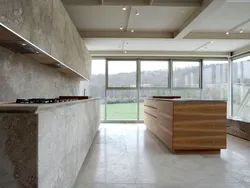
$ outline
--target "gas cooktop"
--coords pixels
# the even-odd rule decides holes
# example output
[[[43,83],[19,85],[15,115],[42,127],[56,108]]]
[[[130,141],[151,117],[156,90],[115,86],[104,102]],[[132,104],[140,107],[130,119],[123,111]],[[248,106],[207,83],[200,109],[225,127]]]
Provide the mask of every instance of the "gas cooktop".
[[[56,103],[64,102],[73,101],[77,99],[67,99],[51,98],[32,98],[30,99],[16,99],[16,103],[21,104],[41,104]]]

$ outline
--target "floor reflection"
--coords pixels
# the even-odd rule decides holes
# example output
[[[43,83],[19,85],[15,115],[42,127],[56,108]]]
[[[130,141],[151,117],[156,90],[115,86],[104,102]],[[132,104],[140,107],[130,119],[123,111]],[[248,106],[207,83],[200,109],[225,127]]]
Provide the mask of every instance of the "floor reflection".
[[[250,142],[228,135],[228,149],[222,151],[220,155],[177,155],[173,154],[155,137],[147,130],[143,124],[103,124],[94,141],[92,146],[82,167],[75,184],[75,188],[111,188],[115,187],[134,188],[152,188],[199,187],[218,187],[222,188],[226,187],[245,188],[250,187]]]

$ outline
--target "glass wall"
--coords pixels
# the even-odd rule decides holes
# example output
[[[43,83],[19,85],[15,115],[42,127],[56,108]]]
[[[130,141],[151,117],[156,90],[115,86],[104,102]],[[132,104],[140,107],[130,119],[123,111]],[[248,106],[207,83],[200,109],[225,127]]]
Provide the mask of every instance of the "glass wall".
[[[108,87],[119,87],[117,88],[124,87],[135,88],[136,86],[136,80],[137,62],[135,61],[108,61]]]
[[[226,100],[228,97],[228,76],[229,66],[228,61],[222,60],[204,60],[203,63],[203,87],[202,94],[204,99],[219,99]]]
[[[151,87],[149,88],[156,87],[168,87],[168,77],[169,65],[168,61],[147,61],[143,60],[145,61],[141,61],[140,68],[141,74],[140,72],[141,78],[141,87]]]
[[[136,90],[108,90],[107,93],[107,120],[137,120],[137,94]]]
[[[200,99],[201,97],[201,89],[181,89],[179,90],[172,90],[171,93],[172,95],[177,96],[181,96],[181,98],[197,99]]]
[[[130,121],[128,120],[136,121],[144,119],[144,98],[152,96],[179,95],[183,98],[190,98],[197,99],[201,98],[220,99],[226,99],[228,90],[228,78],[227,74],[228,70],[228,62],[219,60],[184,60],[146,60],[134,59],[130,60],[102,59],[92,61],[92,75],[90,85],[91,95],[94,97],[101,97],[102,101],[101,114],[102,120],[113,121]]]
[[[250,68],[250,54],[249,56],[242,58],[237,59],[232,62],[232,116],[236,118],[239,118],[246,121],[250,121],[250,72],[249,74]]]
[[[174,59],[173,64],[173,88],[199,88],[200,86],[200,67],[201,63],[198,61],[175,61]]]

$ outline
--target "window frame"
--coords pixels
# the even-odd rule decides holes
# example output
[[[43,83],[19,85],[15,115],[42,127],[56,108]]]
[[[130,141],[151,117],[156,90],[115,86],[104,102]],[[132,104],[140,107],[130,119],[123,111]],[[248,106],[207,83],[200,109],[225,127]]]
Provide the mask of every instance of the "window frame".
[[[232,61],[232,58],[214,57],[175,57],[163,58],[165,57],[160,58],[154,57],[156,58],[136,57],[93,57],[93,59],[105,59],[105,108],[104,106],[105,112],[104,111],[105,116],[103,122],[109,122],[113,123],[120,122],[143,122],[140,116],[140,106],[141,92],[144,91],[161,90],[165,90],[170,94],[168,95],[173,95],[174,91],[180,90],[185,91],[196,90],[200,92],[200,97],[202,100],[203,86],[203,60],[213,60],[218,61],[223,60],[221,61],[227,60],[229,68],[228,76],[229,74],[228,81],[228,89],[229,87],[228,94],[228,103],[232,103],[227,106],[231,110],[233,108],[232,101],[232,89],[233,91],[232,84],[232,75],[231,70],[233,62]],[[137,115],[137,120],[117,120],[107,119],[107,95],[109,90],[131,90],[136,91]],[[108,77],[109,79],[108,70],[108,63],[112,61],[134,61],[136,64],[136,87],[114,87],[108,86]],[[165,61],[168,65],[168,87],[141,87],[141,61]],[[199,62],[199,87],[173,87],[173,63],[177,61],[180,62]],[[230,115],[233,113],[230,111]],[[242,56],[238,58],[237,59],[241,58]]]

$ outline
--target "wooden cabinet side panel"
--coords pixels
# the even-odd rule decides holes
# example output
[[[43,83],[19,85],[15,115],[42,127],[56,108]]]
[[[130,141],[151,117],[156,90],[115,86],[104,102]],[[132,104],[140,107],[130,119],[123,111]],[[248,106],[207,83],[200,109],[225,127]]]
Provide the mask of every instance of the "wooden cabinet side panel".
[[[157,106],[157,121],[159,129],[159,136],[162,141],[171,149],[173,148],[173,102],[161,101]]]
[[[193,150],[216,149],[221,149],[226,148],[226,102],[174,102],[174,129],[173,148],[176,150]]]
[[[144,113],[144,122],[147,128],[164,143],[171,149],[172,149],[172,126],[173,116],[172,118],[173,110],[173,106],[172,102],[159,101],[149,100],[145,100]]]

